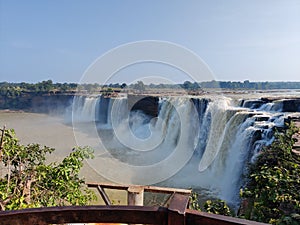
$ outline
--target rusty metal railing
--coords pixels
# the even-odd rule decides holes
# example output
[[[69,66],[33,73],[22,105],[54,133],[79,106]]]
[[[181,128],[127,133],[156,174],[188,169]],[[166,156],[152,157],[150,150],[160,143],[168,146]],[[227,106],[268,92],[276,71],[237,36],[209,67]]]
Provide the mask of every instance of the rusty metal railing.
[[[206,213],[193,210],[187,209],[189,199],[189,195],[175,193],[170,200],[169,207],[130,206],[77,206],[55,207],[35,208],[20,210],[4,211],[0,212],[0,225],[39,225],[77,223],[115,223],[138,224],[149,224],[172,225],[198,225],[202,224],[219,225],[230,225],[234,224],[245,225],[261,225],[262,223],[224,216]]]

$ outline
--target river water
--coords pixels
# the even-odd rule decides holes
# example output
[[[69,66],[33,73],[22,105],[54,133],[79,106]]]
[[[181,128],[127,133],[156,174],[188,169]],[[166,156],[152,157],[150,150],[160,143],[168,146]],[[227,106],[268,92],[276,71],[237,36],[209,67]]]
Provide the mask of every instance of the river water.
[[[13,112],[5,110],[0,111],[0,126],[6,126],[6,129],[14,129],[18,138],[22,144],[38,143],[42,146],[46,146],[56,148],[55,152],[51,154],[48,159],[50,162],[63,160],[62,159],[70,153],[73,147],[77,146],[72,127],[64,122],[64,116],[58,116],[35,113],[21,112]],[[107,182],[107,180],[105,179],[96,172],[86,163],[85,164],[80,174],[85,178],[87,182]]]

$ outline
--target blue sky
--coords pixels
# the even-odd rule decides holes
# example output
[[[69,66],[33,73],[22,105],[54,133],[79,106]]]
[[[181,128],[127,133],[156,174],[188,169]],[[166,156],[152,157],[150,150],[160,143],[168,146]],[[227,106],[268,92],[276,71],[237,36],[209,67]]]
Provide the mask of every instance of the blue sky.
[[[106,52],[120,45],[130,42],[146,40],[159,40],[171,42],[184,46],[199,55],[212,71],[216,80],[235,80],[242,81],[248,79],[252,81],[300,81],[300,0],[207,0],[171,1],[113,0],[109,1],[99,0],[29,0],[25,1],[5,0],[0,0],[0,81],[18,82],[22,81],[35,82],[51,79],[55,82],[78,82],[91,63]],[[124,76],[119,82],[127,81],[128,77]]]

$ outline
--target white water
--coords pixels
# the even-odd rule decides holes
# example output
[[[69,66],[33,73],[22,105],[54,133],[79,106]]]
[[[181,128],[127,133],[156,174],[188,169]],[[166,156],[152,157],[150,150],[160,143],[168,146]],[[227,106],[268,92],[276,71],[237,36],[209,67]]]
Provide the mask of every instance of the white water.
[[[113,181],[123,183],[146,184],[161,183],[167,185],[185,187],[206,188],[219,197],[233,204],[238,203],[238,191],[243,182],[241,178],[248,163],[252,163],[262,146],[270,144],[273,139],[273,126],[283,126],[285,114],[280,113],[280,109],[269,103],[262,106],[256,110],[235,106],[233,101],[229,98],[216,98],[209,102],[204,113],[197,110],[191,100],[187,97],[161,98],[158,118],[151,118],[140,111],[129,112],[126,98],[111,99],[105,102],[96,98],[84,98],[78,97],[73,104],[73,118],[76,124],[97,121],[97,117],[106,117],[106,121],[96,123],[95,127],[86,131],[89,136],[97,132],[101,143],[99,151],[99,161],[91,161],[90,165],[107,178]],[[103,135],[104,130],[110,130],[109,136]],[[260,138],[253,139],[258,132]],[[108,170],[111,166],[115,169]]]
[[[98,98],[93,97],[75,96],[74,102],[73,111],[74,120],[76,121],[81,120],[79,121],[85,122],[96,121],[96,107],[99,100]]]

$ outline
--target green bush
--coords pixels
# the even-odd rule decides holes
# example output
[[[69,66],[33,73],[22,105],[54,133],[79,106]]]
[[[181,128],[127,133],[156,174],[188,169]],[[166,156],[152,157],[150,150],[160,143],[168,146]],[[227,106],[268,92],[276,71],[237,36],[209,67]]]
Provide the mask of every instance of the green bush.
[[[204,205],[204,207],[205,211],[210,213],[223,215],[228,216],[233,216],[234,214],[230,209],[228,205],[227,205],[225,201],[221,200],[217,199],[219,200],[207,200]]]
[[[200,205],[198,198],[198,194],[194,192],[193,192],[190,197],[189,208],[195,210],[202,211],[215,214],[230,216],[233,216],[234,214],[233,212],[226,203],[225,201],[219,199],[209,200],[208,200],[203,203],[203,201]]]
[[[0,159],[1,163],[0,174],[0,210],[13,210],[31,207],[53,206],[74,205],[84,205],[95,198],[95,195],[84,185],[84,181],[78,174],[83,165],[83,159],[93,158],[93,151],[87,147],[81,148],[76,148],[65,158],[59,163],[54,163],[46,164],[46,155],[51,153],[55,150],[46,146],[42,147],[38,144],[21,145],[13,130],[2,130],[2,134],[0,145]]]
[[[275,139],[271,145],[264,148],[260,155],[259,155],[255,164],[250,168],[249,181],[245,188],[241,189],[241,196],[244,202],[247,201],[246,207],[241,215],[247,219],[276,224],[299,224],[300,204],[300,156],[292,152],[292,148],[294,143],[293,135],[299,130],[291,123],[287,129],[281,132],[276,132]]]

